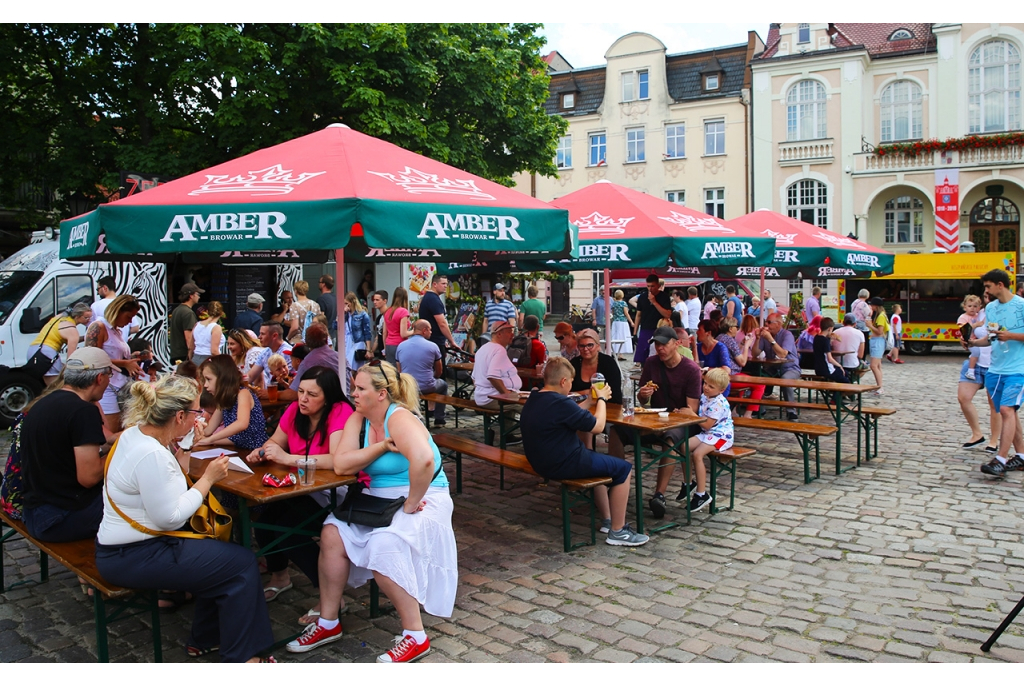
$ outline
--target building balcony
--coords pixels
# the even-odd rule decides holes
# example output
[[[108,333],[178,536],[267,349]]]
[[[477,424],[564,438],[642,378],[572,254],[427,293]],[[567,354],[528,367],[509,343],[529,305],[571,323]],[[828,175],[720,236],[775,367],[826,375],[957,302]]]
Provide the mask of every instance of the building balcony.
[[[779,166],[794,166],[806,164],[826,164],[834,161],[833,149],[834,145],[833,138],[802,141],[783,142],[779,143]]]
[[[854,155],[854,163],[853,176],[928,171],[946,167],[965,169],[1024,165],[1024,146],[1007,146],[998,148],[981,148],[958,151],[934,151],[916,155],[893,154],[881,156],[874,153],[858,153]]]

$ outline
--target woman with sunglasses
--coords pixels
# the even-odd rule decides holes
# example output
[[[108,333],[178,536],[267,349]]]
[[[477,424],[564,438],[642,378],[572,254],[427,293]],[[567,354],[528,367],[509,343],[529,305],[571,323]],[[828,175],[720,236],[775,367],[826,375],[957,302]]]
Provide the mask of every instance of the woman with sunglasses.
[[[194,658],[218,650],[223,663],[273,661],[273,656],[262,659],[257,655],[272,646],[273,636],[256,558],[251,549],[214,539],[193,539],[165,535],[182,528],[207,497],[211,488],[228,474],[228,457],[210,460],[203,475],[190,488],[183,474],[189,467],[189,451],[171,452],[169,445],[197,428],[200,388],[194,380],[179,376],[164,376],[154,386],[145,381],[132,384],[125,412],[126,429],[109,455],[105,477],[103,516],[96,539],[96,566],[107,581],[130,588],[190,591],[196,598],[194,617],[185,652]]]
[[[121,412],[118,402],[118,393],[125,385],[134,380],[141,374],[141,367],[133,357],[127,342],[123,338],[121,329],[129,325],[132,319],[141,309],[139,301],[132,295],[120,295],[113,299],[107,307],[104,319],[92,323],[86,333],[86,346],[101,348],[107,353],[116,369],[100,402],[105,428],[113,434],[121,431]]]
[[[338,610],[346,584],[357,588],[373,577],[395,607],[403,630],[392,648],[377,658],[378,662],[410,662],[426,655],[431,650],[421,618],[420,605],[433,616],[451,617],[458,583],[457,549],[451,521],[453,506],[438,449],[419,417],[418,384],[410,374],[401,374],[388,362],[374,362],[359,369],[353,382],[352,398],[357,411],[347,420],[338,450],[333,455],[333,469],[338,475],[365,471],[371,478],[367,494],[383,498],[407,497],[388,527],[373,528],[339,521],[333,514],[327,517],[321,533],[320,571],[321,617],[298,638],[287,645],[289,652],[305,652],[341,638],[342,630]]]
[[[730,376],[741,374],[743,368],[751,357],[751,351],[757,338],[754,332],[747,333],[743,338],[742,344],[738,342],[737,334],[739,327],[737,320],[732,317],[727,317],[722,320],[721,332],[717,337],[718,341],[726,347],[729,353],[727,360]],[[763,397],[766,387],[762,384],[738,383],[730,383],[728,394],[733,395],[739,391],[749,388],[751,399],[757,400]],[[754,412],[760,411],[760,405],[748,405],[744,413],[744,418],[752,418]]]
[[[305,371],[300,380],[297,400],[286,409],[273,436],[261,447],[252,451],[246,458],[249,463],[273,462],[291,467],[307,456],[318,457],[318,464],[326,468],[332,454],[339,446],[344,425],[355,410],[343,390],[337,373],[331,368],[316,366]],[[284,551],[266,553],[267,570],[272,576],[264,590],[266,602],[270,602],[293,586],[287,565],[291,560],[309,579],[314,588],[319,588],[318,558],[320,549],[309,535],[289,539],[283,545]],[[305,529],[312,527],[318,530],[327,514],[324,508],[330,503],[330,491],[320,491],[304,497],[296,497],[270,503],[260,518],[261,523],[291,528],[304,524]],[[268,545],[276,538],[276,532],[260,528],[254,532],[261,547]],[[304,626],[315,622],[320,613],[319,603],[298,620]],[[339,492],[337,502],[344,500],[344,492]]]

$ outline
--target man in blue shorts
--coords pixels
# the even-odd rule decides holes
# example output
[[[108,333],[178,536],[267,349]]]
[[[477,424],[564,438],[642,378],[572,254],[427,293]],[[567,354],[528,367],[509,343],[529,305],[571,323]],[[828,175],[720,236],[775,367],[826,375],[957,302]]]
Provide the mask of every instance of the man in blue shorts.
[[[542,390],[532,393],[522,409],[520,423],[525,454],[532,467],[543,477],[556,480],[587,478],[606,476],[613,479],[607,490],[602,486],[594,488],[594,500],[602,519],[601,532],[607,532],[606,544],[637,547],[646,543],[650,537],[633,531],[625,522],[625,514],[630,492],[631,464],[625,460],[586,449],[576,432],[598,434],[604,430],[607,402],[611,395],[611,388],[606,384],[597,394],[595,414],[587,410],[590,398],[581,407],[568,397],[575,371],[571,363],[562,357],[549,358],[544,371],[544,386]]]
[[[991,300],[985,311],[989,333],[987,337],[962,341],[965,347],[992,346],[991,364],[985,379],[985,386],[1002,421],[998,453],[989,463],[981,466],[980,470],[987,475],[1002,477],[1009,471],[1024,470],[1024,437],[1017,412],[1024,399],[1024,300],[1010,289],[1010,278],[1006,271],[993,269],[982,276],[983,285]],[[1015,456],[1008,457],[1011,442],[1015,450]]]

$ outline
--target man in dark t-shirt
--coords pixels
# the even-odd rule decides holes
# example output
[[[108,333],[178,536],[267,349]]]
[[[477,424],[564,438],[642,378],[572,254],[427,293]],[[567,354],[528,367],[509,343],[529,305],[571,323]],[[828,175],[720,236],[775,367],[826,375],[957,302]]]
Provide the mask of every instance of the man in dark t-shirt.
[[[612,484],[607,490],[601,485],[594,489],[594,501],[602,519],[602,532],[608,531],[606,541],[608,545],[637,546],[645,544],[649,538],[632,530],[625,523],[626,506],[629,498],[631,465],[625,460],[586,449],[576,432],[596,434],[602,432],[605,424],[607,399],[611,396],[611,387],[607,385],[597,393],[595,414],[591,413],[568,397],[574,373],[571,363],[562,357],[549,359],[544,372],[544,388],[531,394],[521,412],[521,428],[525,454],[532,467],[543,477],[558,480],[606,476],[612,478]]]
[[[656,408],[666,408],[670,413],[686,407],[698,414],[702,389],[702,378],[700,366],[680,354],[678,337],[673,328],[661,327],[656,330],[653,338],[656,356],[646,359],[641,375],[638,398],[641,403]],[[663,459],[658,471],[656,492],[649,502],[653,517],[658,519],[663,518],[666,511],[665,493],[676,465],[675,460]],[[698,434],[701,430],[696,424],[689,427],[672,429],[663,433],[665,442],[679,443],[683,438]],[[630,428],[616,427],[621,441],[626,445],[633,444],[634,434]],[[677,500],[688,500],[688,487],[684,484]]]
[[[174,364],[189,360],[194,352],[193,330],[198,320],[193,308],[198,303],[200,294],[206,292],[192,283],[186,283],[180,290],[179,297],[180,305],[172,312],[169,330],[169,338],[171,359]]]
[[[447,320],[445,307],[440,295],[447,290],[447,277],[436,272],[431,279],[430,290],[423,294],[419,306],[419,318],[431,324],[431,332],[430,341],[435,343],[440,349],[443,368],[445,365],[445,343],[447,342],[453,347],[458,348]],[[444,378],[444,367],[441,374]]]
[[[98,530],[103,514],[102,483],[104,464],[100,449],[105,443],[102,417],[95,403],[103,396],[114,370],[109,357],[101,348],[79,347],[69,358],[64,371],[65,387],[40,399],[25,417],[21,430],[24,518],[26,527],[32,536],[42,541],[61,542],[93,538]]]
[[[642,364],[648,357],[651,338],[660,320],[670,318],[672,310],[669,294],[662,290],[660,279],[657,275],[651,274],[646,279],[647,291],[637,296],[635,306],[638,311],[639,319],[637,334],[637,345],[634,355],[634,362]]]

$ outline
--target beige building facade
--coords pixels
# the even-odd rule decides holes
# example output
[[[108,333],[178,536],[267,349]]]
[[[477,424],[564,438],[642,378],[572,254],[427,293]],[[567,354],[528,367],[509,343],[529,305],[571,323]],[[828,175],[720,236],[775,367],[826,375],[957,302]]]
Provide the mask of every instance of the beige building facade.
[[[747,43],[696,52],[669,55],[663,42],[646,33],[631,33],[616,40],[605,53],[606,64],[594,67],[556,70],[551,75],[550,93],[546,106],[550,114],[565,117],[569,128],[559,143],[556,165],[559,170],[556,179],[522,174],[517,179],[517,189],[549,202],[602,179],[730,220],[750,211],[749,66],[752,56],[765,47],[754,32],[749,33]],[[574,304],[589,303],[592,298],[591,273],[579,272],[570,295]],[[555,67],[568,65],[560,57],[548,61]]]
[[[936,139],[991,138],[1021,130],[1021,52],[1024,48],[1024,24],[869,24],[772,24],[764,50],[752,61],[753,203],[896,252],[932,252],[936,247],[935,212],[936,171],[959,170],[960,210],[959,242],[971,240],[978,251],[1020,250],[1019,208],[1024,206],[1024,147],[1018,144],[973,147],[894,154],[884,146]]]

